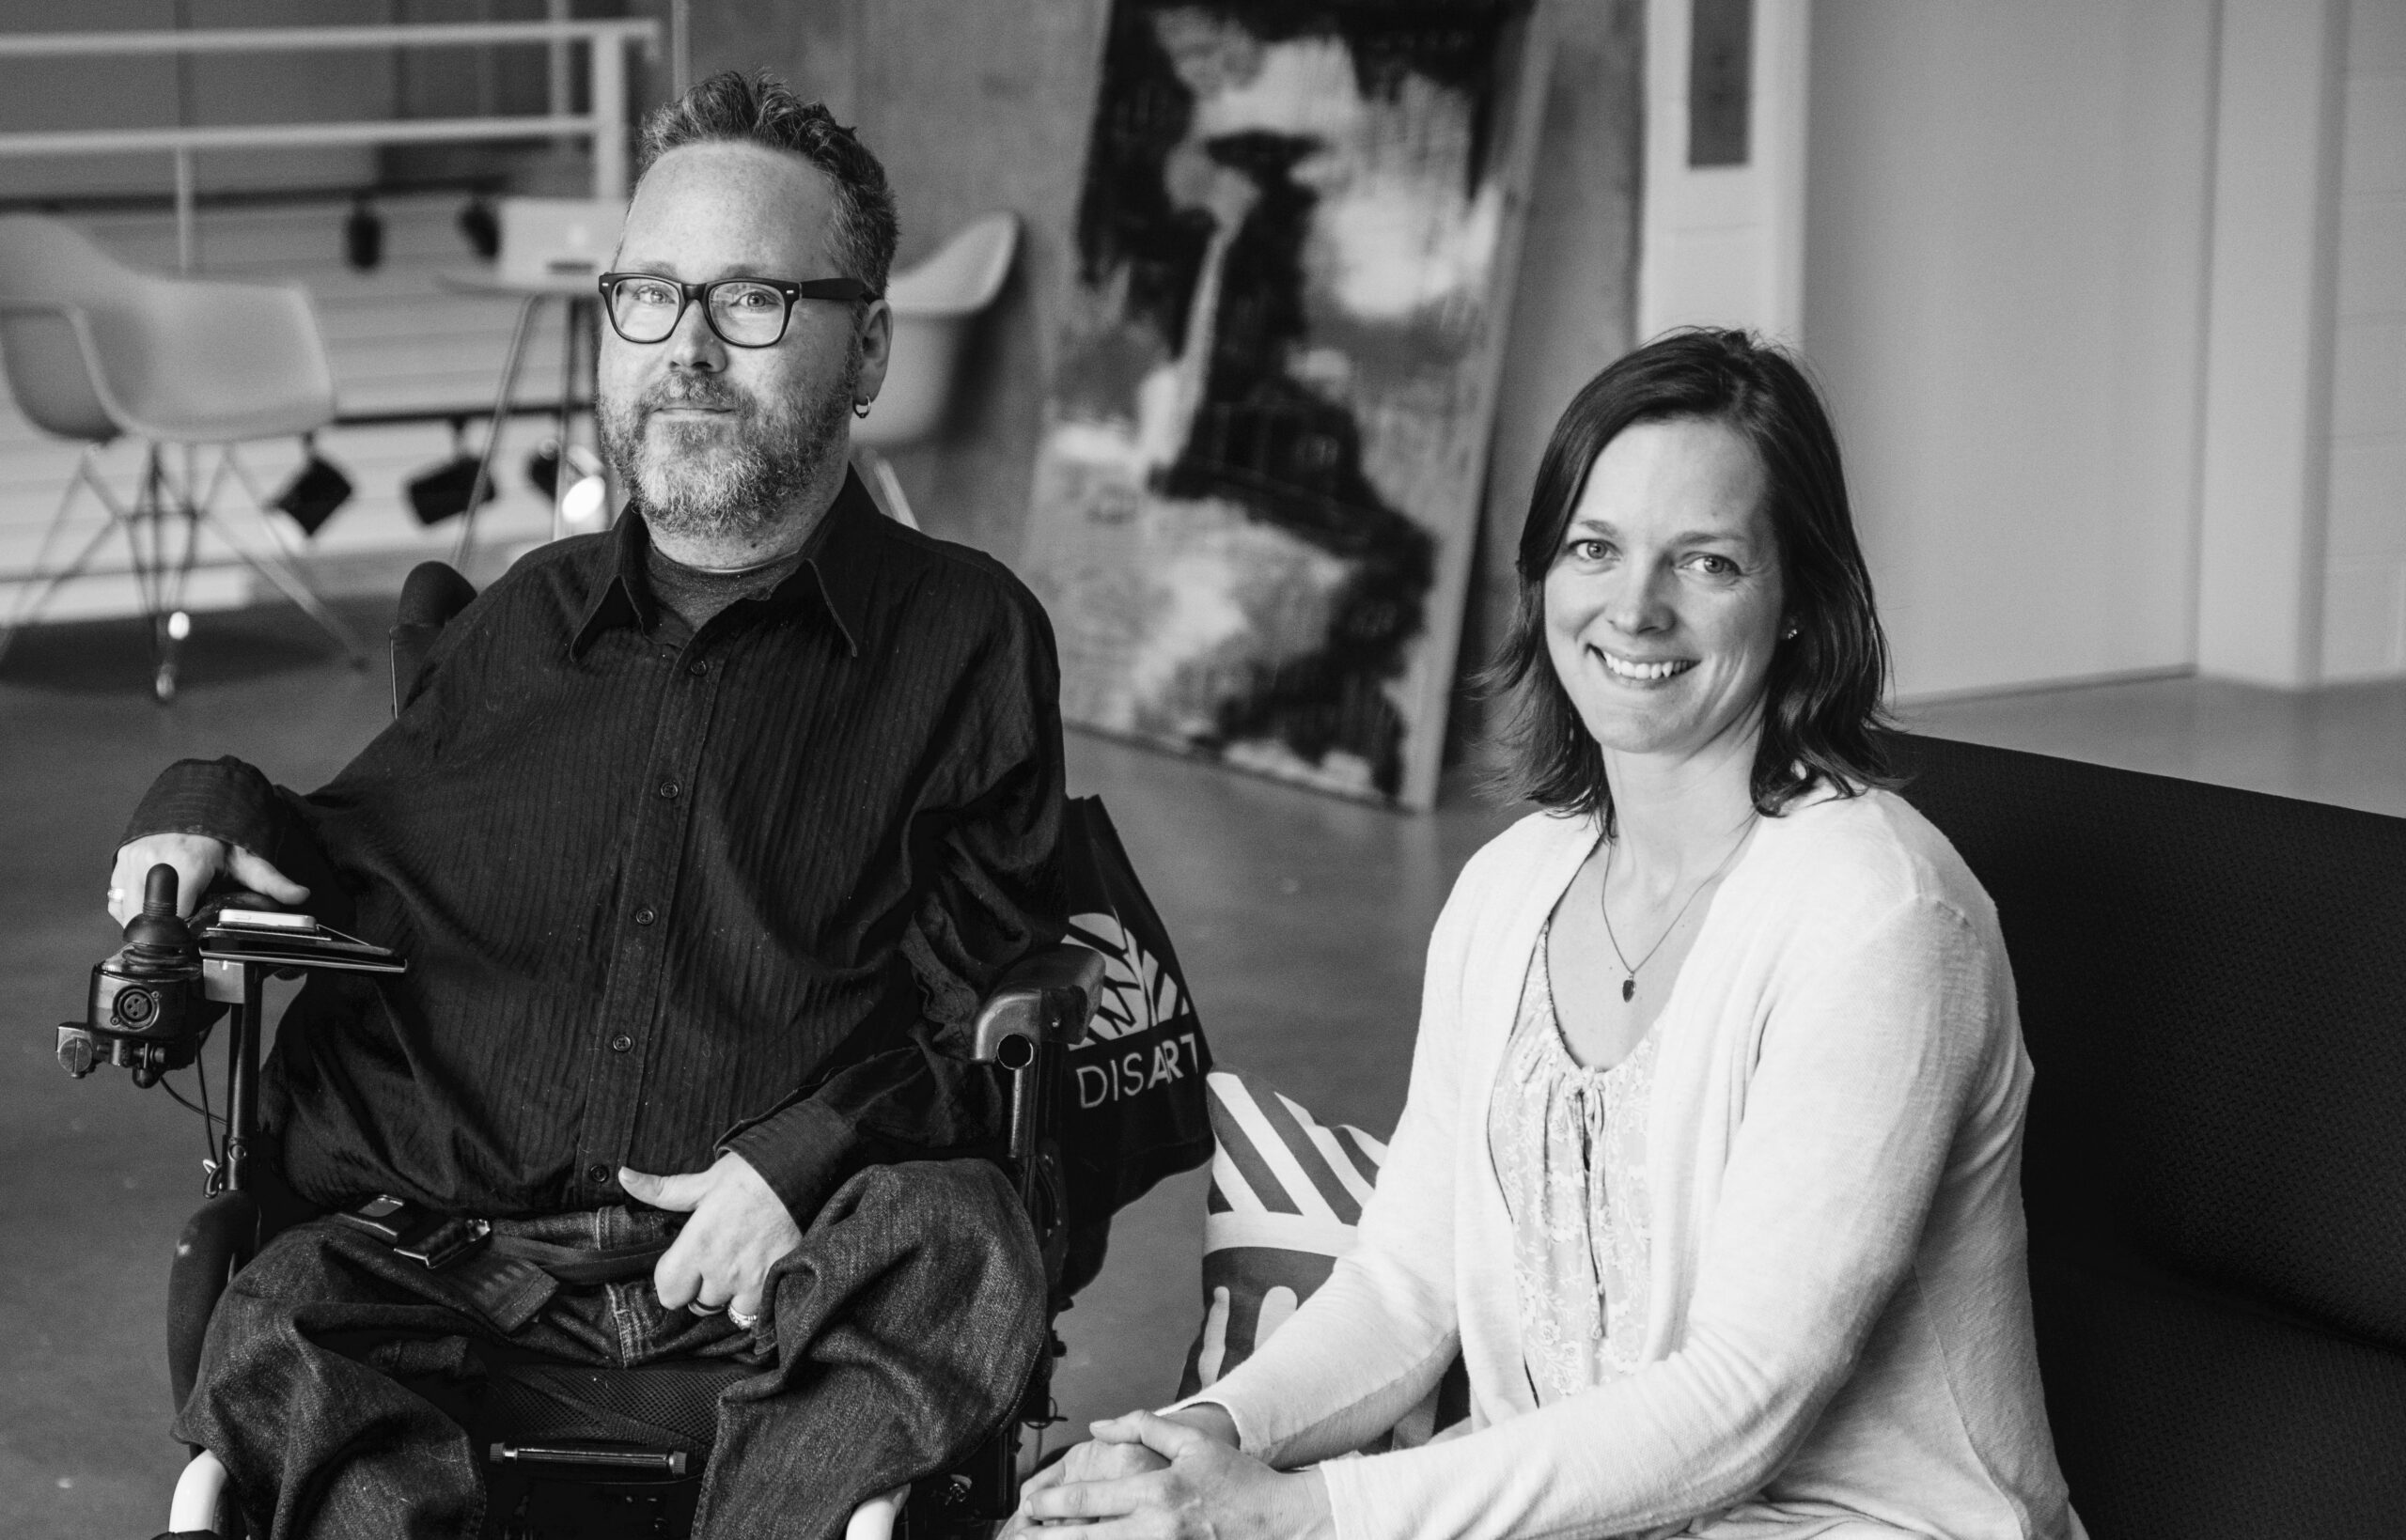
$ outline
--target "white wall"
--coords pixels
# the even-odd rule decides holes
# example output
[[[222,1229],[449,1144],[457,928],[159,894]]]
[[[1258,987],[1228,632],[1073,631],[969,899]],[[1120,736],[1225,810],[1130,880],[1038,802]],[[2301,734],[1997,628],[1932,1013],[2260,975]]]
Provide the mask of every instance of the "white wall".
[[[1816,0],[1811,37],[1804,303],[1804,344],[1837,412],[1860,522],[1898,656],[1900,692],[1920,695],[2184,667],[2193,661],[2195,536],[2217,7],[2212,0]]]
[[[2322,647],[2342,70],[2347,0],[2223,0],[2217,91],[2197,577],[2196,660],[2201,672],[2257,684],[2293,688],[2311,685],[2320,677]]]
[[[2352,0],[2346,37],[2336,241],[2336,325],[2331,397],[2321,661],[2324,679],[2338,680],[2406,673],[2406,0]]]

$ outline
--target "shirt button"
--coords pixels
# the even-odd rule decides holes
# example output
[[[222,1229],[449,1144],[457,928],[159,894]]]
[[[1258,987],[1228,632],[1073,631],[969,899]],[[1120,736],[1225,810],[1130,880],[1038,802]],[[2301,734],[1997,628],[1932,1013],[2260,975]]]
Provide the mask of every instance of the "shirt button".
[[[672,779],[663,781],[658,786],[658,796],[664,800],[673,800],[679,795],[680,788],[679,783]]]
[[[610,1166],[601,1162],[595,1162],[587,1166],[585,1174],[589,1184],[600,1186],[607,1184],[612,1176]]]
[[[646,906],[637,909],[633,915],[635,924],[641,926],[648,926],[654,924],[657,917],[656,912],[652,908]]]
[[[628,1051],[632,1049],[633,1041],[631,1035],[623,1033],[614,1036],[609,1045],[614,1051],[623,1053]]]
[[[706,676],[710,669],[709,661],[702,660],[695,660],[688,664],[687,672],[691,675],[697,677]]]

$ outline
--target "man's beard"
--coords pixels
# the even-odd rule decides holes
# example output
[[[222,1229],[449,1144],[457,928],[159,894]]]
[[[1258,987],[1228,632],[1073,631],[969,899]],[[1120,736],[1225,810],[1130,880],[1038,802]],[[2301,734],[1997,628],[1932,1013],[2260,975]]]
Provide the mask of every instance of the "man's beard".
[[[862,361],[856,346],[847,366],[822,397],[793,397],[764,401],[718,378],[672,372],[634,400],[604,398],[599,417],[603,449],[617,472],[636,492],[646,520],[653,529],[705,537],[756,533],[820,483],[849,444],[845,421]],[[673,419],[658,424],[663,441],[650,438],[656,412],[684,404],[731,411],[731,434],[718,423]]]

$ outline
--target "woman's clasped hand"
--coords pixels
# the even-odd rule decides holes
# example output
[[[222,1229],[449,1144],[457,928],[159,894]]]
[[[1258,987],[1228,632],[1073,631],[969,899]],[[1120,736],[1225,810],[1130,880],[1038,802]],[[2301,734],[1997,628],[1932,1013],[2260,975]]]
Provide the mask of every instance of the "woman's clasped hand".
[[[1091,1424],[1093,1438],[1030,1479],[1004,1540],[1035,1526],[1046,1530],[1048,1540],[1325,1540],[1333,1532],[1325,1487],[1316,1471],[1279,1472],[1236,1449],[1233,1426],[1217,1407],[1188,1408],[1173,1418],[1141,1410]]]

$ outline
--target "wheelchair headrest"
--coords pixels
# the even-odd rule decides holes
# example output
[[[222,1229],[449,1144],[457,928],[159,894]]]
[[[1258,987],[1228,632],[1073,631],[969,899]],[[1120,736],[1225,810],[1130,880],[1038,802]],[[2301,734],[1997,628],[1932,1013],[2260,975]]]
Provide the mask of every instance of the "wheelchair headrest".
[[[397,608],[396,622],[389,634],[392,645],[394,710],[397,715],[405,704],[444,626],[475,599],[477,590],[461,573],[444,562],[429,561],[416,566],[405,580]]]

